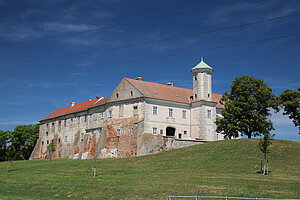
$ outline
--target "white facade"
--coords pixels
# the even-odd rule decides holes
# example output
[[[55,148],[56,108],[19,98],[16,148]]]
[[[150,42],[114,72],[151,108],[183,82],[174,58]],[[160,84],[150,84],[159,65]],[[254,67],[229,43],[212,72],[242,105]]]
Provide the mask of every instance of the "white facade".
[[[48,145],[52,142],[56,142],[57,148],[57,157],[82,158],[88,158],[95,155],[98,157],[127,157],[158,152],[162,149],[170,149],[192,144],[184,143],[180,144],[179,141],[212,141],[224,139],[223,135],[216,133],[216,117],[221,115],[221,108],[216,99],[216,94],[212,94],[212,75],[213,69],[202,61],[192,69],[193,79],[193,90],[139,80],[124,78],[112,93],[111,97],[106,99],[97,99],[81,104],[89,104],[83,109],[69,112],[68,114],[61,114],[59,110],[54,112],[41,121],[39,140],[31,157],[34,159],[44,156]],[[77,109],[77,104],[61,109],[68,110]]]

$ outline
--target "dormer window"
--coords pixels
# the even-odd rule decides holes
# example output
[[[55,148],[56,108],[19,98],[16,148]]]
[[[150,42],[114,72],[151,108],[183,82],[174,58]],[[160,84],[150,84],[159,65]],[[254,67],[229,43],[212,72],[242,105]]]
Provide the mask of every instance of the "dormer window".
[[[117,92],[116,95],[117,99],[119,96],[119,94]]]
[[[130,91],[131,96],[133,96],[133,91]]]

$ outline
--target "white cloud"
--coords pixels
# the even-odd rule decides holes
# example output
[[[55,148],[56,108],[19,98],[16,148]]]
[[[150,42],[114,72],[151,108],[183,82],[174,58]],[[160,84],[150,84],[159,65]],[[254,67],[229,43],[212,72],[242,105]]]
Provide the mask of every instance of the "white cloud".
[[[293,123],[291,119],[289,119],[287,115],[283,115],[281,110],[280,112],[276,113],[273,112],[272,117],[271,115],[270,119],[274,124],[275,125],[293,125]]]
[[[90,26],[86,24],[74,24],[68,23],[70,24],[65,23],[55,22],[49,22],[41,24],[43,31],[58,32],[75,32],[84,31],[97,28],[94,26]]]
[[[0,125],[21,125],[36,124],[40,122],[36,121],[0,121]]]

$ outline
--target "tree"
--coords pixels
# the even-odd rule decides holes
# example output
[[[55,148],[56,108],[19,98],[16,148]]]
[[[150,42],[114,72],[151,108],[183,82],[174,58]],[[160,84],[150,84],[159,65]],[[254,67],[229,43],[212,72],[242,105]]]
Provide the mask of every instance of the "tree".
[[[38,138],[39,132],[39,126],[38,124],[36,125],[22,125],[18,126],[11,132],[10,139],[11,144],[9,146],[9,150],[11,155],[13,155],[13,159],[16,160],[29,159],[31,153],[33,149]]]
[[[225,136],[229,138],[233,137],[237,137],[238,133],[248,136],[249,139],[253,136],[258,136],[269,133],[273,129],[273,125],[268,118],[271,114],[270,113],[270,107],[278,111],[278,98],[272,93],[272,89],[261,79],[256,79],[253,77],[246,76],[242,76],[235,79],[232,84],[230,94],[229,92],[225,92],[220,102],[226,107],[222,112],[223,117],[217,118],[216,122],[217,126],[217,132],[225,134]]]
[[[52,155],[52,153],[55,152],[55,145],[53,141],[47,146],[47,148],[48,156],[51,161]]]
[[[267,175],[268,173],[268,155],[270,151],[269,152],[269,147],[272,143],[271,141],[273,136],[269,133],[265,133],[263,138],[260,140],[259,147],[262,152],[263,152],[264,156],[264,161],[263,168],[261,172],[263,175]]]
[[[286,89],[280,96],[280,102],[281,104],[284,108],[284,115],[289,115],[289,118],[292,119],[296,127],[298,126],[299,132],[300,135],[300,88],[299,86],[298,90],[294,91],[290,89]]]
[[[4,131],[0,130],[0,162],[2,161],[6,161],[7,159],[8,147],[9,143],[10,131]]]

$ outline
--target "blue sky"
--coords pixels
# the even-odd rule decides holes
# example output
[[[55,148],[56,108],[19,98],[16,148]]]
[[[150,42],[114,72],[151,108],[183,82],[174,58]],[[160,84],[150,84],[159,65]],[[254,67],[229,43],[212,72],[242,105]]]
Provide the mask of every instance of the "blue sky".
[[[276,21],[174,40],[89,54],[66,57],[39,61],[4,64],[9,62],[89,51],[166,38],[181,35],[211,30],[300,12],[300,2],[296,0],[246,0],[234,1],[225,5],[139,23],[64,37],[15,44],[14,42],[25,40],[33,40],[50,36],[110,26],[196,8],[206,7],[224,2],[224,0],[199,1],[189,0],[154,0],[150,1],[130,0],[53,0],[49,1],[31,0],[0,0],[0,126],[0,130],[12,130],[16,125],[36,123],[51,112],[62,107],[68,106],[71,101],[82,102],[97,96],[109,96],[123,77],[131,77],[142,76],[144,80],[163,83],[173,81],[176,86],[188,88],[192,87],[190,69],[198,63],[203,55],[205,61],[215,69],[213,76],[213,92],[222,93],[228,89],[234,78],[244,75],[248,75],[264,79],[277,95],[287,88],[294,89],[300,86],[299,76],[300,72],[300,36],[235,47],[226,48],[152,59],[142,59],[130,62],[122,62],[111,64],[102,64],[110,62],[156,56],[210,48],[296,33],[300,33],[300,15]],[[272,120],[276,129],[276,138],[300,141],[297,130],[289,119],[279,113],[272,116]]]

